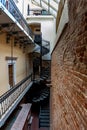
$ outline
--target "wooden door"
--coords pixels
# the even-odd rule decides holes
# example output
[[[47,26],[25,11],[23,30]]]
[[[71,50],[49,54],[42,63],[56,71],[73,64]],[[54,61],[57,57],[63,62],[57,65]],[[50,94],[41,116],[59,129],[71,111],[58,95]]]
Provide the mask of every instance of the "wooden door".
[[[14,75],[13,72],[13,65],[11,64],[12,65],[8,65],[9,75],[9,84],[12,88],[13,84],[14,79],[12,78],[14,78],[13,75]]]

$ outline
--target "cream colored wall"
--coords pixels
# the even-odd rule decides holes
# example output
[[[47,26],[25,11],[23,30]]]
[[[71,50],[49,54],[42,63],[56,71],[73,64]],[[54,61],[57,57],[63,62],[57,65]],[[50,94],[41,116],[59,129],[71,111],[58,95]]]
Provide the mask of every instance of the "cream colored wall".
[[[46,41],[50,41],[50,53],[52,51],[55,38],[56,34],[56,30],[55,26],[56,24],[55,23],[55,19],[54,18],[50,18],[43,20],[42,18],[41,25],[41,30],[43,39],[48,40]]]
[[[49,17],[49,15],[45,16],[27,16],[27,8],[29,3],[31,9],[39,9],[42,7],[36,6],[30,2],[32,1],[30,0],[20,0],[17,4],[17,6],[22,13],[25,18],[26,20],[27,18],[27,22],[30,23],[41,23],[41,30],[43,39],[50,41],[50,52],[52,52],[54,46],[54,42],[56,37],[56,21],[54,17],[50,15]]]
[[[27,19],[27,23],[30,23],[28,24],[33,23],[41,23],[41,27],[42,37],[44,40],[50,41],[50,53],[52,51],[54,44],[54,43],[56,36],[56,26],[55,28],[56,23],[54,22],[56,22],[53,16],[28,16]]]
[[[5,58],[7,57],[5,56],[11,57],[11,47],[10,42],[8,45],[6,42],[6,36],[5,34],[1,35],[0,33],[0,95],[1,95],[9,89],[8,74],[8,62]],[[16,83],[17,83],[22,80],[22,79],[26,77],[27,73],[28,71],[29,73],[29,67],[27,67],[30,62],[28,60],[27,62],[27,66],[26,64],[26,60],[30,58],[26,58],[29,56],[22,52],[24,51],[21,49],[17,46],[15,48],[14,46],[13,53],[13,57],[17,57],[16,64],[15,63],[16,69],[15,71],[16,75]]]
[[[4,92],[8,90],[8,74],[7,65],[7,61],[5,60],[5,56],[9,56],[10,54],[9,55],[10,49],[9,45],[8,48],[6,44],[5,45],[6,40],[5,42],[5,37],[1,35],[0,36],[0,95],[4,93]]]

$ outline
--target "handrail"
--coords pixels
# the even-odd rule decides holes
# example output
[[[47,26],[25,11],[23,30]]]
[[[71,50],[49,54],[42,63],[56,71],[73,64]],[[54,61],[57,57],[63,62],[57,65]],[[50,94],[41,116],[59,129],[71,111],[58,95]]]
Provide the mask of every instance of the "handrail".
[[[44,48],[49,49],[50,49],[50,42],[46,40],[42,39],[42,34],[41,33],[39,34],[34,33],[34,42],[40,46],[42,45]]]
[[[31,15],[35,16],[40,15],[46,16],[51,15],[50,13],[45,10],[43,10],[35,9],[37,10],[33,9],[29,9],[27,12],[27,16],[31,16]]]
[[[0,0],[0,1],[4,6],[12,15],[24,29],[28,34],[29,36],[30,34],[31,38],[33,38],[33,34],[32,30],[28,27],[27,23],[23,16],[17,7],[14,1],[12,0],[7,0],[9,1],[4,0]]]
[[[14,86],[9,90],[1,96],[0,97],[0,119],[4,114],[11,106],[16,100],[19,96],[21,93],[22,95],[22,93],[27,87],[32,80],[32,74],[31,74],[24,79]]]
[[[46,40],[42,39],[42,46],[43,46],[48,49],[49,49],[50,52],[50,42]],[[45,42],[45,46],[44,44]]]

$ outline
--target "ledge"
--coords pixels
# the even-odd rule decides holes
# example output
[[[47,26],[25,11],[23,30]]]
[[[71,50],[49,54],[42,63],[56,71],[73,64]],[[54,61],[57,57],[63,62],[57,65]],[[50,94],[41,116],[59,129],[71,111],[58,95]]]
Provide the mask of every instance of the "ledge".
[[[27,118],[30,118],[30,114],[31,104],[29,103],[27,104],[22,104],[22,109],[19,114],[16,120],[11,129],[12,130],[23,130],[24,126],[26,122]]]

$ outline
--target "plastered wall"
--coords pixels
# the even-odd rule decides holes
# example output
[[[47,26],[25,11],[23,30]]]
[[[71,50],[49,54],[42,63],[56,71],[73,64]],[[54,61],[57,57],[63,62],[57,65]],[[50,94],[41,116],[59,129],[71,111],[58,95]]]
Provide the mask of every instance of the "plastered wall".
[[[12,61],[6,60],[6,57],[11,57],[11,41],[10,43],[6,43],[6,34],[0,34],[0,95],[1,95],[5,92],[10,89],[9,83],[8,68],[8,63]],[[18,45],[14,46],[13,44],[13,57],[14,57],[18,58],[14,61],[15,66],[14,68],[15,84],[17,83],[27,76],[31,71],[31,66],[29,65],[30,63],[29,59],[29,55],[25,53],[23,53],[23,49],[18,47],[20,46]]]

